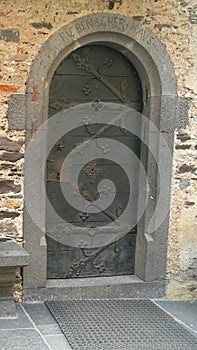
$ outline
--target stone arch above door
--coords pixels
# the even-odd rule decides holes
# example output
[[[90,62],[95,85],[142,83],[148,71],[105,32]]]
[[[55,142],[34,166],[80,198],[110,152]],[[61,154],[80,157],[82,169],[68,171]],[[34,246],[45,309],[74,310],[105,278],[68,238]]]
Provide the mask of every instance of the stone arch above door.
[[[93,14],[78,19],[66,25],[54,33],[45,43],[38,54],[32,66],[27,83],[26,98],[26,139],[27,145],[33,131],[40,126],[47,118],[49,84],[56,69],[65,56],[84,45],[96,42],[104,42],[120,51],[130,60],[137,70],[141,80],[144,99],[144,112],[163,134],[172,153],[173,147],[173,132],[175,127],[176,107],[176,81],[173,66],[165,47],[152,32],[132,19],[114,14]],[[146,235],[146,225],[152,215],[159,191],[158,175],[151,163],[151,154],[143,161],[147,163],[147,175],[151,180],[152,199],[147,208],[143,224],[140,223],[137,241],[135,274],[143,281],[161,281],[163,288],[165,279],[167,243],[169,220],[169,214],[159,228],[151,235]],[[41,233],[25,208],[24,219],[24,226],[25,246],[31,257],[31,265],[24,271],[24,284],[26,288],[46,286],[46,244],[44,231],[45,223],[43,219],[43,229]],[[165,204],[170,208],[172,165],[171,159],[165,159],[165,153],[158,142],[158,162],[163,162],[166,175],[166,191]],[[37,208],[43,218],[45,217],[44,194],[40,183],[41,194],[38,199]],[[38,162],[45,158],[45,145],[43,141],[43,148]],[[25,198],[30,195],[26,192],[28,178],[25,178]],[[151,133],[147,137],[151,140]],[[41,128],[44,136],[45,130]],[[45,167],[41,163],[40,168]]]

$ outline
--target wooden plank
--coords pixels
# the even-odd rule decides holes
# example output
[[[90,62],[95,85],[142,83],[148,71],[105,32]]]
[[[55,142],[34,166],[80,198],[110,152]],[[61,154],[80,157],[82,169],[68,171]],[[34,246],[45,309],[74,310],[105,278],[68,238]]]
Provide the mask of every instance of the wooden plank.
[[[102,263],[103,266],[105,266],[104,271],[94,268],[91,263],[87,264],[83,271],[82,270],[80,276],[73,276],[76,277],[94,277],[102,275],[103,276],[111,276],[125,274],[132,274],[134,269],[134,256],[135,236],[132,234],[129,240],[127,236],[120,241],[120,254],[116,255],[114,252],[114,245],[108,248],[99,255],[93,262],[94,266],[98,266]],[[61,245],[57,245],[55,241],[54,244],[51,239],[47,237],[47,242],[51,249],[48,252],[48,278],[64,278],[70,269],[70,264],[74,264],[84,259],[82,252],[79,248],[72,248],[64,246],[64,250],[60,249]],[[96,249],[90,250],[86,250],[86,254],[90,254]],[[56,250],[53,248],[56,247]]]
[[[73,102],[77,102],[81,100],[87,102],[95,100],[107,101],[112,101],[118,99],[114,92],[113,88],[107,86],[97,79],[91,75],[87,76],[64,75],[60,76],[54,76],[51,82],[50,96],[50,100],[58,100],[61,96]],[[137,83],[136,79],[132,77],[125,78],[121,76],[119,77],[112,77],[106,76],[105,80],[111,84],[114,88],[118,90],[120,94],[127,95],[131,101],[136,101],[140,95],[140,88]],[[124,85],[126,90],[123,92]]]
[[[83,58],[88,58],[88,60],[92,65],[96,69],[102,74],[105,75],[130,76],[137,76],[137,71],[128,59],[124,55],[117,51],[111,48],[104,45],[89,45],[78,50],[74,51],[74,54],[79,54]],[[80,75],[87,75],[87,72],[77,67],[77,62],[73,58],[73,52],[61,62],[54,75],[68,74],[67,75],[71,74]]]

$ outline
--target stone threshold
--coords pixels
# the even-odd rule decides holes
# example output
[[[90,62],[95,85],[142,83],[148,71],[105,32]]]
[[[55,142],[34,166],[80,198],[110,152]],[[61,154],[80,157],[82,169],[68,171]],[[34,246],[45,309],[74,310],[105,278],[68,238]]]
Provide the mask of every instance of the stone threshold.
[[[46,288],[24,288],[24,302],[32,302],[37,301],[43,302],[47,300],[74,299],[102,299],[125,298],[142,299],[163,298],[165,297],[166,281],[157,281],[145,282],[134,276],[117,276],[113,277],[105,277],[85,278],[81,278],[65,280],[61,279],[47,280]]]

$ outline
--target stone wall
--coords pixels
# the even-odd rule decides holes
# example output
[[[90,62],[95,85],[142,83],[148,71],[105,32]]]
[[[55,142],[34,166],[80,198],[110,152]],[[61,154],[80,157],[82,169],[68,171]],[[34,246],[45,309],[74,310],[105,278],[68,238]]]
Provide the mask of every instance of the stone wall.
[[[31,65],[39,50],[50,35],[67,23],[86,14],[102,12],[112,12],[132,17],[150,29],[165,45],[173,63],[177,79],[178,97],[182,98],[180,127],[176,130],[175,143],[174,174],[168,256],[168,298],[191,299],[197,298],[197,214],[196,210],[197,194],[197,166],[196,159],[197,141],[196,137],[197,133],[196,117],[197,105],[197,13],[196,1],[175,1],[171,0],[155,1],[146,0],[138,1],[125,0],[115,2],[107,0],[75,0],[1,0],[0,5],[0,60],[1,64],[0,73],[0,198],[1,205],[0,216],[0,229],[2,238],[16,240],[22,244],[23,173],[24,131],[9,130],[8,119],[8,102],[13,94],[25,93],[26,82]],[[17,123],[23,127],[23,123],[20,119],[20,110],[17,114]]]

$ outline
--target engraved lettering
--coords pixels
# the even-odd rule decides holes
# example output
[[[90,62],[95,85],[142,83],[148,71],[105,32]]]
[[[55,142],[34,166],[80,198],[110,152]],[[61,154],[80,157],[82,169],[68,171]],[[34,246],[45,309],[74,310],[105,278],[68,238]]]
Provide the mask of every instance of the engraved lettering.
[[[117,16],[116,16],[112,18],[110,17],[108,17],[108,26],[111,28],[117,29],[123,32],[126,30],[126,26],[125,21],[124,19]]]
[[[131,26],[131,23],[130,26],[129,26],[131,31],[136,32],[137,28],[138,28],[138,24],[133,22]]]
[[[121,18],[119,19],[120,23],[120,27],[123,32],[127,29],[126,28],[125,19]]]
[[[154,47],[155,43],[155,38],[152,36],[148,38],[146,42],[147,42],[148,45],[153,45]]]
[[[97,27],[101,26],[100,25],[100,23],[98,19],[96,17],[95,19],[95,23],[93,24]]]
[[[101,20],[101,25],[104,27],[106,27],[106,17],[102,17]]]
[[[82,30],[82,28],[81,23],[77,23],[76,25],[76,29],[79,34]]]
[[[81,26],[84,31],[86,28],[86,23],[85,22],[81,22]]]
[[[70,27],[65,31],[66,34],[69,38],[73,38],[73,29],[74,28]]]
[[[114,17],[114,28],[120,29],[119,28],[119,18],[118,17]]]
[[[86,22],[87,29],[92,28],[94,27],[93,20],[91,19],[87,19]]]
[[[138,28],[140,29],[136,30],[136,34],[139,35],[139,39],[142,40],[144,40],[145,32],[144,28]]]
[[[114,20],[113,22],[114,19],[110,17],[108,17],[108,26],[113,28],[114,26]]]
[[[123,18],[118,16],[106,16],[108,15],[100,17],[89,18],[83,21],[81,21],[75,24],[76,31],[79,33],[90,30],[96,28],[108,27],[110,29],[114,29],[118,30],[122,32],[128,32],[132,31],[138,38],[138,40],[145,40],[149,44],[153,44],[154,42],[154,37],[148,37],[146,40],[146,33],[145,29],[140,27],[137,23],[129,23]],[[66,33],[69,37],[73,36],[73,28],[71,27]]]

